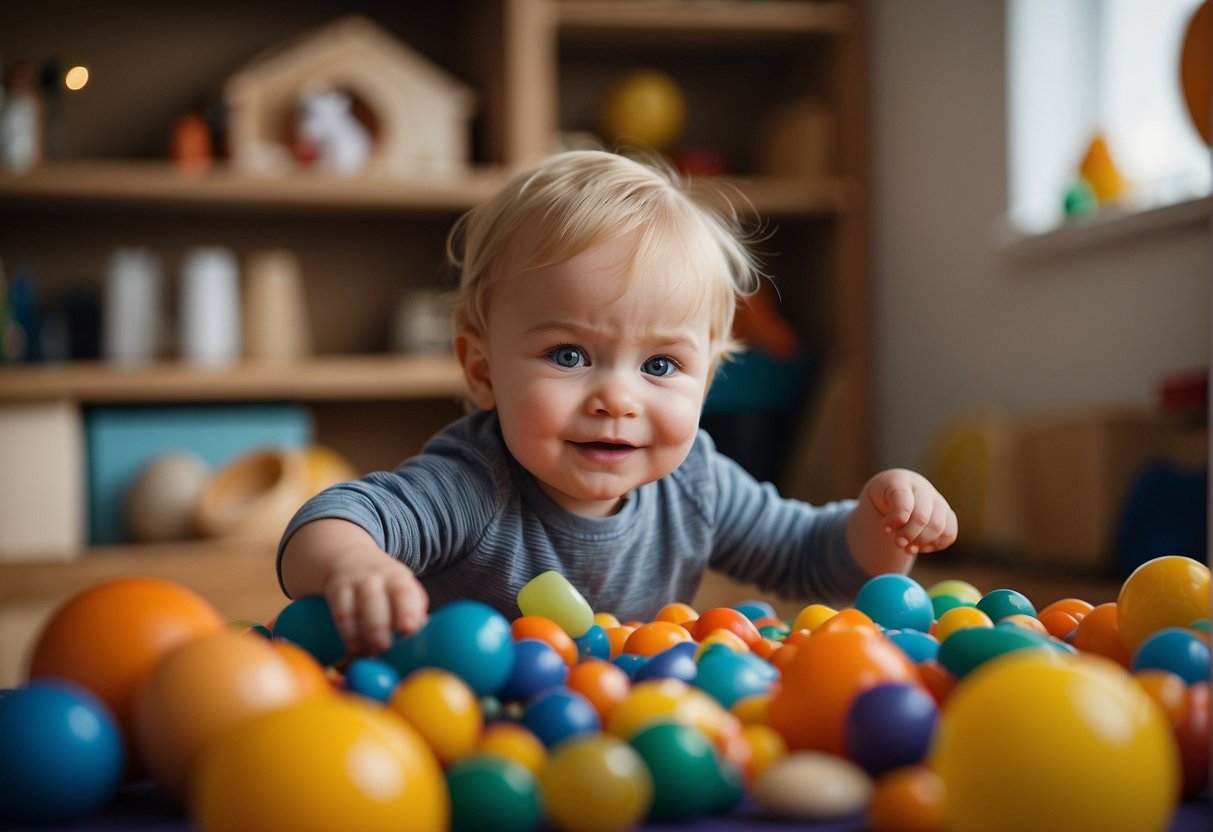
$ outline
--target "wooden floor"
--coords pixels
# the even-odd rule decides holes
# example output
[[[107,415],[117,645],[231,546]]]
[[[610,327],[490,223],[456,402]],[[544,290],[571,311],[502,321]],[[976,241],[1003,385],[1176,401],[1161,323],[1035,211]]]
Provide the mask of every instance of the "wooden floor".
[[[107,579],[125,575],[160,577],[183,583],[208,599],[225,618],[269,622],[287,602],[279,589],[275,573],[273,545],[188,543],[171,545],[90,549],[89,555],[67,563],[0,564],[0,687],[15,685],[24,677],[30,648],[48,617],[60,604],[74,594]],[[946,578],[966,579],[984,593],[997,588],[1012,588],[1024,593],[1038,608],[1064,597],[1079,597],[1094,604],[1115,600],[1120,585],[1113,581],[1087,577],[1041,574],[1027,569],[948,558],[921,558],[911,575],[926,587]],[[761,593],[756,587],[738,584],[720,575],[708,573],[693,603],[699,611],[758,598],[770,601],[781,616],[795,615],[804,602],[783,600]]]

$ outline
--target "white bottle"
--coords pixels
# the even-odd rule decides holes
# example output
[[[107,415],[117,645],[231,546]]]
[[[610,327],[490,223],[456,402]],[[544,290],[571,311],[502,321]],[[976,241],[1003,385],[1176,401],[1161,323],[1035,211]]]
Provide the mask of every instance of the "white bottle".
[[[241,317],[238,261],[233,251],[223,246],[196,247],[187,252],[182,265],[179,296],[179,349],[181,358],[187,362],[209,365],[221,365],[237,362],[241,355]]]
[[[113,250],[107,264],[102,327],[102,354],[106,360],[116,364],[131,365],[149,362],[157,359],[162,339],[164,310],[163,303],[163,271],[160,259],[147,248],[124,247]]]

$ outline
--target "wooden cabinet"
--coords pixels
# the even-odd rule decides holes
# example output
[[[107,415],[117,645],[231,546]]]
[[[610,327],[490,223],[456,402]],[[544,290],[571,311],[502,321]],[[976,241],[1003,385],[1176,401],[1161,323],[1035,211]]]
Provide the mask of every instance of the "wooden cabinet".
[[[93,4],[74,3],[48,21],[0,11],[0,56],[90,64],[91,86],[67,99],[60,155],[25,175],[0,174],[0,258],[10,274],[25,267],[36,274],[44,301],[81,284],[98,287],[108,253],[118,245],[147,245],[163,258],[170,281],[185,249],[217,242],[242,253],[261,247],[291,247],[301,259],[316,356],[284,367],[244,363],[221,369],[192,369],[171,358],[143,368],[119,370],[94,362],[0,367],[0,408],[22,402],[66,400],[81,406],[120,403],[293,401],[307,404],[315,416],[317,440],[336,448],[360,469],[390,467],[460,411],[461,378],[451,356],[395,356],[387,349],[392,310],[406,286],[444,286],[443,241],[453,219],[501,186],[509,174],[556,148],[558,134],[595,129],[597,110],[612,81],[634,67],[660,68],[680,83],[689,112],[680,144],[715,148],[728,161],[723,183],[739,210],[766,224],[763,252],[785,315],[814,357],[814,383],[786,443],[793,465],[784,488],[797,496],[820,500],[852,495],[869,473],[869,342],[866,289],[864,20],[861,2],[805,0],[516,0],[440,3],[341,3],[300,0],[291,3],[180,5],[136,1],[99,13]],[[164,159],[171,120],[269,44],[350,12],[365,14],[475,90],[471,170],[453,179],[399,180],[298,174],[271,178],[220,167],[201,179],[185,179]],[[830,166],[811,175],[764,171],[758,149],[761,131],[782,106],[809,97],[828,113]],[[76,564],[0,567],[20,570],[22,592],[75,584],[63,575],[87,573]],[[84,558],[109,557],[131,571],[175,556],[168,547],[81,552]],[[228,559],[255,555],[202,545],[189,548],[194,559],[219,550]],[[196,566],[182,566],[183,579],[195,580]]]

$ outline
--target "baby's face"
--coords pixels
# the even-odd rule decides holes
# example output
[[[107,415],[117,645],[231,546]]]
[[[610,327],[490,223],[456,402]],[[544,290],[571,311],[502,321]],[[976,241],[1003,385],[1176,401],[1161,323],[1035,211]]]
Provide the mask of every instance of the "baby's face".
[[[626,263],[636,240],[630,237],[600,245],[564,263],[505,279],[494,291],[482,344],[492,385],[490,405],[498,410],[505,440],[513,456],[536,477],[546,493],[565,509],[589,517],[614,513],[629,490],[665,476],[683,462],[694,440],[712,366],[709,307],[694,277],[640,267],[621,295]]]

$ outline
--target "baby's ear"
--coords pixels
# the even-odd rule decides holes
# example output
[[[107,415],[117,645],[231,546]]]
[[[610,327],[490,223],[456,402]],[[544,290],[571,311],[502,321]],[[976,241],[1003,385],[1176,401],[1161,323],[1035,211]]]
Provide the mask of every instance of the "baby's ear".
[[[462,368],[472,401],[482,410],[488,410],[495,407],[495,398],[490,377],[487,347],[482,336],[465,330],[458,333],[455,339],[456,353]]]

